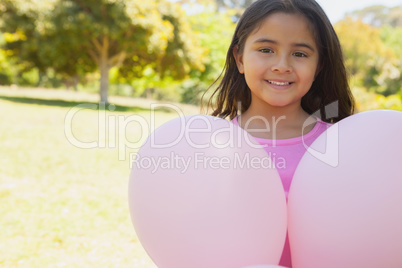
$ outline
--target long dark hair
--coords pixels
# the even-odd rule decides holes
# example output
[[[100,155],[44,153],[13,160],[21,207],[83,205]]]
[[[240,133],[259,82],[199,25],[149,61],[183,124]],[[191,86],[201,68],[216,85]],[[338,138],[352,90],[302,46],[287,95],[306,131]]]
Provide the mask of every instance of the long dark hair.
[[[322,120],[328,122],[336,122],[354,113],[354,99],[349,87],[347,73],[344,64],[343,56],[339,40],[328,18],[325,13],[316,1],[312,0],[258,0],[247,8],[240,19],[235,30],[230,46],[227,53],[222,79],[218,86],[213,93],[208,102],[209,107],[215,106],[212,115],[224,118],[228,117],[232,119],[237,116],[238,112],[244,112],[249,108],[251,101],[251,93],[246,83],[244,75],[238,71],[235,59],[233,53],[234,49],[237,45],[239,53],[242,53],[247,38],[262,22],[268,15],[278,12],[294,14],[301,14],[305,16],[311,24],[319,52],[319,64],[320,71],[307,94],[302,98],[301,103],[302,108],[309,114],[314,114],[319,111]],[[328,112],[328,107],[334,107],[333,102],[338,102],[337,111],[332,111],[332,117]],[[210,88],[219,81],[219,77]],[[216,96],[216,104],[212,104]]]

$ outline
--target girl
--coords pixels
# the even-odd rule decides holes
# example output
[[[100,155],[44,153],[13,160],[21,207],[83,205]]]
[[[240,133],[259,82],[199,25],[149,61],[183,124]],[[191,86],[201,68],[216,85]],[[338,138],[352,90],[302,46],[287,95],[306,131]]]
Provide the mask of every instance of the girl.
[[[306,149],[330,124],[338,121],[352,114],[354,110],[354,101],[349,87],[340,44],[332,25],[322,9],[314,0],[257,0],[246,10],[238,22],[226,59],[223,78],[210,99],[209,104],[216,98],[216,106],[211,115],[227,118],[247,131],[259,141],[270,155],[276,158],[276,166],[282,181],[287,196],[295,170]],[[288,237],[279,264],[283,266],[292,267],[291,260]]]

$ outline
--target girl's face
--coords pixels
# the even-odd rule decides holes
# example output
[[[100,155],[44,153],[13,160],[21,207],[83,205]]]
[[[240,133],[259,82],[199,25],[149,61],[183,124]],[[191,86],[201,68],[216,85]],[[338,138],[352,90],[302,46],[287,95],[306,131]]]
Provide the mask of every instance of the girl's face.
[[[247,37],[243,50],[240,54],[237,47],[233,50],[239,72],[245,75],[246,82],[250,89],[252,97],[251,106],[264,108],[295,106],[301,106],[301,99],[309,90],[315,78],[318,68],[319,54],[315,40],[308,21],[303,15],[298,14],[274,13],[265,18],[260,27],[257,28]]]

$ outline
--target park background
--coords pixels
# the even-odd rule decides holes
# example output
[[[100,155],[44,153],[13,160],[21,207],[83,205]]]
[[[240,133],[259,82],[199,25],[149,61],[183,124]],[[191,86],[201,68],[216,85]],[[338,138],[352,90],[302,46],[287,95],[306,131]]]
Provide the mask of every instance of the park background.
[[[133,267],[148,268],[155,267],[142,248],[131,224],[127,201],[130,158],[150,132],[159,125],[182,114],[200,113],[201,96],[220,74],[236,21],[250,0],[182,0],[178,1],[100,0],[0,0],[0,263],[0,267]],[[359,112],[374,109],[387,109],[402,110],[401,74],[402,70],[402,3],[396,0],[383,1],[386,6],[370,1],[353,1],[353,7],[338,1],[319,1],[328,14],[342,43],[351,85]]]

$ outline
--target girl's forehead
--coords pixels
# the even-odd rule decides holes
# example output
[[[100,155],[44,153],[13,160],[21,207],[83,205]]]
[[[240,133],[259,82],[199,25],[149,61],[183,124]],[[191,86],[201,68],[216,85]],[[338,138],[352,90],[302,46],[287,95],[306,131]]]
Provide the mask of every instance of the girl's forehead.
[[[291,33],[295,35],[308,37],[315,40],[313,28],[311,24],[307,18],[303,15],[298,13],[289,13],[277,12],[270,14],[260,21],[248,36],[249,37],[257,35],[272,34],[278,34],[286,36],[286,34]],[[287,36],[291,38],[295,36]]]
[[[269,25],[274,26],[272,25],[278,26],[287,25],[293,27],[297,27],[304,26],[310,28],[310,23],[308,19],[303,14],[297,13],[276,12],[269,14],[266,16],[257,24],[252,33],[258,32],[261,28],[267,25]]]

